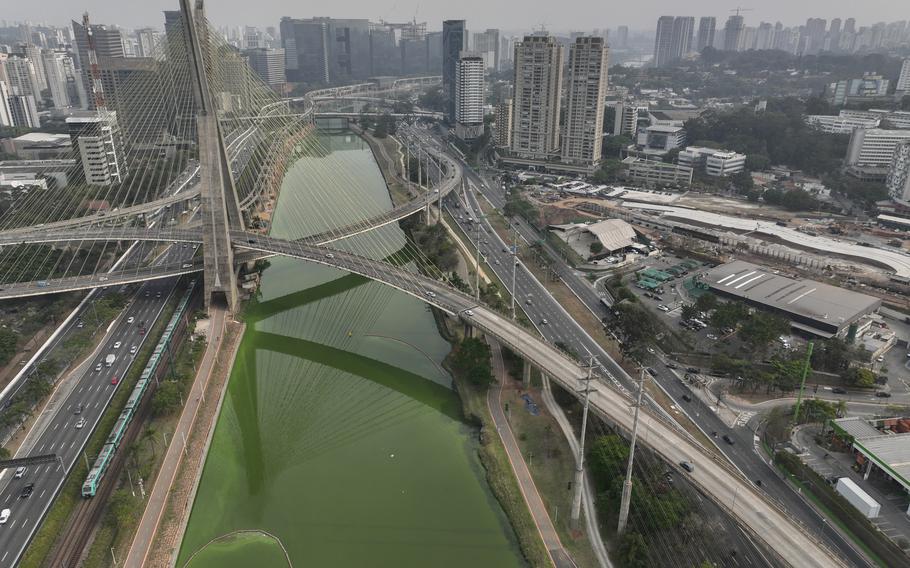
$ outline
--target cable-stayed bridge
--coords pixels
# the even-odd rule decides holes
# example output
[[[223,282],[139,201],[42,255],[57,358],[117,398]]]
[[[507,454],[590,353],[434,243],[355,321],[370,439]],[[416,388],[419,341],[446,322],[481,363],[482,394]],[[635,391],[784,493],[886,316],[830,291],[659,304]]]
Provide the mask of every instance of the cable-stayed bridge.
[[[404,264],[372,259],[394,239],[382,227],[424,210],[429,214],[428,199],[440,198],[461,184],[461,166],[443,153],[424,149],[428,170],[437,169],[436,189],[387,212],[347,190],[358,183],[349,171],[305,172],[294,167],[297,158],[326,153],[312,127],[317,101],[334,97],[375,98],[379,92],[374,85],[327,89],[299,99],[281,100],[249,70],[238,54],[224,42],[206,21],[202,0],[180,0],[181,9],[170,19],[161,55],[118,87],[113,108],[98,108],[80,143],[82,175],[71,188],[30,193],[0,215],[0,298],[14,298],[135,282],[200,271],[204,274],[206,306],[236,310],[238,303],[237,266],[260,256],[278,255],[337,268],[384,284],[426,302],[467,325],[496,338],[571,392],[582,392],[587,371],[551,345],[453,288],[417,247],[409,247]],[[644,442],[670,463],[693,460],[698,465],[690,478],[701,490],[729,510],[755,538],[767,544],[784,562],[796,566],[841,566],[844,562],[726,462],[662,416],[646,409]],[[189,262],[105,273],[106,263],[123,242],[202,243],[202,257]],[[314,226],[296,228],[295,238],[274,238],[265,234],[279,190],[285,183],[341,188],[332,192],[315,188],[307,201],[288,206],[317,211]],[[616,426],[631,430],[630,399],[607,382],[592,395],[592,407]],[[176,209],[185,202],[184,211],[194,211],[197,198],[200,224],[188,225]],[[97,160],[84,159],[98,139],[105,148]],[[398,86],[432,82],[437,78],[419,78]],[[313,183],[313,176],[327,176],[333,184]],[[739,506],[724,505],[735,491]]]

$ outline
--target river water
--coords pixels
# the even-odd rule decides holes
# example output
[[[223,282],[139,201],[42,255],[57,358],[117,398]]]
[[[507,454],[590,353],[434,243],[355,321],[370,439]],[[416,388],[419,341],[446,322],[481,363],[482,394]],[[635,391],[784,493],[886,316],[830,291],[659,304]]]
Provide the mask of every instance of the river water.
[[[390,288],[329,268],[276,257],[263,275],[259,299],[246,310],[247,329],[236,360],[179,557],[178,566],[206,567],[287,566],[282,546],[293,566],[384,567],[510,567],[524,564],[505,516],[487,486],[476,454],[475,433],[463,422],[449,374],[440,366],[450,347],[439,335],[431,314],[423,303]],[[354,135],[322,133],[321,143],[329,152],[300,157],[286,178],[273,219],[272,235],[292,238],[320,231],[339,210],[350,212],[352,195],[359,209],[377,212],[393,207],[369,147]],[[395,224],[382,228],[383,244],[372,251],[374,257],[391,255],[406,242]],[[332,210],[314,204],[337,199]],[[345,183],[339,183],[336,172],[345,172]]]

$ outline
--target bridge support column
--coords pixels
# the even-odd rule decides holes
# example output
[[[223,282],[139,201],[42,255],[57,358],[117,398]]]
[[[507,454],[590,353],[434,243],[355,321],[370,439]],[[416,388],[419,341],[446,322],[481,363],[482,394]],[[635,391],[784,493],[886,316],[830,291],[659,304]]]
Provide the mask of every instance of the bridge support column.
[[[472,338],[475,336],[474,332],[474,328],[471,324],[465,323],[464,326],[464,337],[467,338]]]
[[[526,360],[523,361],[522,384],[524,389],[529,389],[531,385],[531,364]]]

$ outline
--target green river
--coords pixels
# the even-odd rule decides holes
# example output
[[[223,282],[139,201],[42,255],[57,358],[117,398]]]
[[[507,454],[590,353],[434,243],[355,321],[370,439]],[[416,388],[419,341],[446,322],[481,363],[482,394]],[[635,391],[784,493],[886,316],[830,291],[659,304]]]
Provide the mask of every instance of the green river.
[[[476,453],[476,433],[463,422],[449,374],[440,366],[450,347],[438,334],[432,315],[422,302],[384,286],[329,268],[276,257],[263,275],[259,299],[246,312],[247,329],[237,357],[176,566],[232,568],[293,566],[298,567],[507,567],[524,565],[511,528],[486,484]],[[393,206],[369,147],[351,134],[319,134],[326,154],[299,158],[287,176],[273,220],[272,235],[295,238],[320,231],[329,223],[314,204],[345,190],[362,211],[380,212]],[[394,253],[406,241],[396,224],[381,229],[387,249],[371,251],[376,258]],[[350,212],[340,196],[335,208]],[[335,172],[345,172],[345,183],[338,183]]]

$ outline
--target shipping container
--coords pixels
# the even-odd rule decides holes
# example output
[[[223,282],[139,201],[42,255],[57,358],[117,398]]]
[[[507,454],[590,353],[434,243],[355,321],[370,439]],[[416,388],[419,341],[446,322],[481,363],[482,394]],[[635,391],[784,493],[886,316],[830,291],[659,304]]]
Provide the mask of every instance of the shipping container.
[[[871,519],[879,516],[880,510],[880,504],[864,491],[854,482],[848,478],[844,477],[838,479],[835,489],[841,495],[866,517]]]

